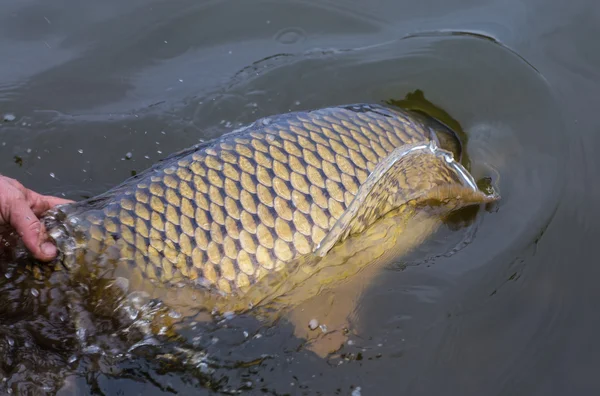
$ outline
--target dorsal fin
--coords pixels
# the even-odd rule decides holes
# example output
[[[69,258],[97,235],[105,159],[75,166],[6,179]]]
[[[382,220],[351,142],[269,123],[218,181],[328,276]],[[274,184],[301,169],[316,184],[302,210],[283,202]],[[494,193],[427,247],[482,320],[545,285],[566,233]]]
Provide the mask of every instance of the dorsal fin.
[[[481,204],[498,200],[499,196],[495,194],[487,195],[478,189],[473,178],[464,167],[453,159],[452,153],[438,148],[434,141],[406,145],[396,148],[392,153],[376,166],[367,179],[361,186],[354,199],[317,248],[315,254],[322,257],[336,244],[343,241],[350,235],[362,232],[382,216],[391,211],[404,206],[410,210],[425,206],[434,208],[437,213],[446,213],[465,206]]]

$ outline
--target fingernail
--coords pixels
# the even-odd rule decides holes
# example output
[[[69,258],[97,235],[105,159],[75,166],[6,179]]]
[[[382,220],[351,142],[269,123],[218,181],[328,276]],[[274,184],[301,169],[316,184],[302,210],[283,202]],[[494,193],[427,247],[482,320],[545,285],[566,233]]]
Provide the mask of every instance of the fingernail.
[[[56,246],[50,242],[46,242],[41,245],[41,249],[44,254],[48,256],[55,256],[56,254]]]

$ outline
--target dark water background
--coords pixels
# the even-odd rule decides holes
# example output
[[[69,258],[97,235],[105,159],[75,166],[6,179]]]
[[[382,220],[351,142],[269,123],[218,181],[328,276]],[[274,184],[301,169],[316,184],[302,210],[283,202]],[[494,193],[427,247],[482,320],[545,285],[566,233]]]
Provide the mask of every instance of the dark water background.
[[[60,301],[42,307],[30,302],[28,280],[3,276],[0,301],[0,389],[18,394],[199,394],[247,387],[252,394],[325,394],[580,395],[596,394],[600,388],[600,330],[597,202],[600,192],[594,176],[600,169],[595,151],[600,144],[596,99],[600,91],[600,54],[595,43],[600,33],[600,6],[593,1],[523,0],[327,1],[75,1],[75,0],[0,2],[0,116],[0,171],[37,191],[77,199],[102,192],[168,154],[268,115],[331,105],[399,99],[418,88],[460,122],[468,134],[473,176],[495,175],[503,199],[497,212],[484,215],[473,241],[455,255],[433,258],[440,249],[433,242],[390,267],[364,290],[353,316],[356,322],[352,340],[337,356],[323,359],[302,348],[302,343],[285,324],[261,332],[262,338],[239,342],[233,329],[219,336],[225,340],[210,352],[249,362],[267,353],[274,356],[250,367],[219,367],[210,383],[202,369],[178,369],[140,358],[118,363],[84,358],[70,362],[73,340],[51,313],[61,312]]]

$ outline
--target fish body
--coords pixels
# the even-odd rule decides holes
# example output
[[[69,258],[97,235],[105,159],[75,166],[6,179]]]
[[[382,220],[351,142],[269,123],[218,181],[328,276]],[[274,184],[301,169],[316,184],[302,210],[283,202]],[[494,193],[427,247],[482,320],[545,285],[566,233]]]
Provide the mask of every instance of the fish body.
[[[453,133],[442,125],[419,115],[377,105],[355,104],[301,112],[288,113],[261,119],[248,126],[174,154],[99,196],[57,208],[46,215],[45,222],[61,253],[61,261],[68,268],[83,268],[96,276],[120,274],[127,278],[139,278],[162,284],[193,283],[223,296],[242,295],[268,274],[277,272],[308,255],[322,255],[349,235],[360,233],[380,217],[399,207],[416,208],[420,202],[432,199],[447,203],[450,197],[458,200],[472,192],[471,203],[480,203],[489,198],[478,192],[468,172],[460,165],[461,145]]]

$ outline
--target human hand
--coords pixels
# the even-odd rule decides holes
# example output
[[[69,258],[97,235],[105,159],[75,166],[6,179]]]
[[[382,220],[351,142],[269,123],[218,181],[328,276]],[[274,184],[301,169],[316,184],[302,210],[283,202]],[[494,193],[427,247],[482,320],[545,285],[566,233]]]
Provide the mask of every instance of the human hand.
[[[37,259],[43,261],[50,261],[56,257],[57,253],[56,247],[50,240],[43,225],[37,217],[56,205],[72,202],[68,200],[50,196],[45,196],[37,193],[26,188],[16,180],[0,175],[0,227],[8,225],[14,229],[22,239],[25,246],[33,255]]]

